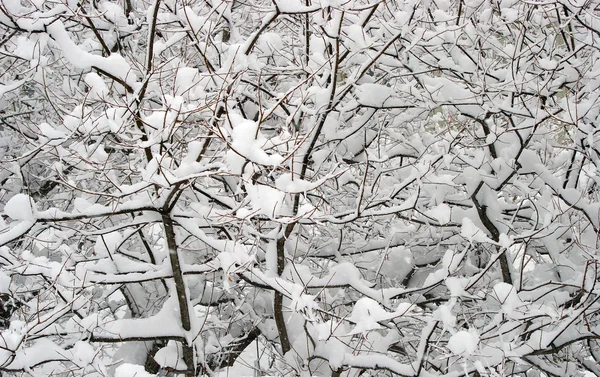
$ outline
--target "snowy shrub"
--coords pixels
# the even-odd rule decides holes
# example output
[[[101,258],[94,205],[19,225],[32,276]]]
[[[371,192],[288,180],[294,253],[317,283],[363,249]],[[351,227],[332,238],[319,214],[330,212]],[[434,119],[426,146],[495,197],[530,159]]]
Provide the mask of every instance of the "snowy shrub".
[[[600,373],[598,260],[600,226],[599,175],[600,2],[498,0],[332,0],[82,1],[2,0],[0,4],[0,293],[5,298],[0,335],[0,374],[10,376],[265,376],[580,376]]]

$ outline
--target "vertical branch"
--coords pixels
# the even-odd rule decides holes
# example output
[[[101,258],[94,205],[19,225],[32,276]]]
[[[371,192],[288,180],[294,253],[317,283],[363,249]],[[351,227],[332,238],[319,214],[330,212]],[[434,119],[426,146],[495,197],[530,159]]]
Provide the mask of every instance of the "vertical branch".
[[[146,54],[146,60],[145,64],[146,72],[146,78],[139,91],[136,102],[137,102],[137,109],[133,112],[137,128],[142,132],[141,141],[148,141],[148,137],[145,131],[143,123],[141,119],[141,107],[149,82],[149,78],[152,68],[154,39],[156,31],[156,26],[160,0],[154,0],[152,12],[152,18],[149,20],[148,43]],[[144,151],[147,162],[151,161],[153,157],[151,149],[145,146]]]
[[[308,147],[303,156],[300,177],[300,179],[304,179],[307,173],[308,163],[311,153],[320,134],[323,126],[328,115],[333,109],[333,104],[336,92],[337,76],[339,65],[339,36],[344,15],[343,12],[339,20],[338,33],[335,39],[336,45],[334,67],[330,74],[332,78],[329,102],[330,106],[326,109],[326,113],[321,115],[320,121]],[[281,339],[283,349],[285,354],[285,348],[290,349],[289,341],[282,313],[282,304],[283,296],[276,291],[275,296],[276,321]],[[296,223],[289,223],[286,227],[283,237],[277,240],[277,250],[278,272],[280,275],[283,271],[285,266],[285,241],[293,231]],[[294,198],[293,211],[294,215],[298,211],[300,195],[296,194]],[[281,327],[276,316],[280,315]]]
[[[289,337],[283,315],[283,294],[275,290],[274,299],[274,316],[280,339],[283,354],[287,353],[291,348]],[[280,277],[285,268],[285,242],[293,230],[295,223],[291,223],[286,226],[283,236],[277,239],[276,250],[277,248],[277,272]]]
[[[300,177],[303,180],[306,176],[308,165],[311,153],[322,130],[324,124],[327,117],[334,107],[333,103],[335,98],[339,63],[339,52],[340,48],[339,41],[339,36],[344,16],[343,11],[339,21],[338,30],[338,34],[335,39],[336,44],[334,66],[330,74],[332,77],[329,101],[329,105],[324,114],[320,116],[318,125],[313,135],[306,151],[303,156]],[[288,335],[283,316],[283,295],[276,290],[274,300],[274,315],[280,338],[283,353],[288,352],[291,348]],[[283,235],[277,241],[277,269],[279,276],[283,273],[285,266],[285,241],[291,234],[295,226],[294,222],[287,224]],[[300,195],[296,193],[294,197],[293,210],[294,215],[298,212]]]
[[[305,48],[305,62],[307,68],[310,60],[309,55],[310,57],[310,15],[309,13],[306,13],[304,22],[304,26]],[[307,7],[311,5],[311,1],[309,0],[305,0],[305,4]]]
[[[175,236],[173,221],[168,213],[162,212],[162,220],[165,231],[165,235],[169,252],[169,256],[179,307],[182,326],[185,331],[191,331],[191,320],[185,284],[178,254],[178,249]],[[193,345],[188,343],[182,345],[183,351],[183,358],[187,368],[186,376],[192,377],[195,376],[195,367]]]
[[[86,13],[82,3],[80,9],[80,10],[82,14],[88,23],[95,36],[101,45],[102,47],[103,52],[106,56],[110,56],[111,52],[104,40],[95,26],[90,16],[86,14]],[[93,2],[91,2],[92,7],[93,6]]]
[[[155,0],[153,6],[152,13],[152,17],[150,21],[149,28],[148,43],[147,47],[146,62],[146,69],[149,74],[152,68],[153,52],[154,48],[153,48],[156,31],[157,18],[159,9],[160,0]]]
[[[132,11],[133,9],[132,5],[131,0],[124,0],[124,11],[125,15],[129,20],[129,15]]]
[[[481,221],[491,235],[493,240],[497,242],[499,241],[500,232],[490,219],[487,214],[487,206],[480,204],[477,198],[477,194],[483,186],[484,182],[480,182],[477,188],[474,192],[471,197],[477,211],[479,217]],[[507,254],[505,251],[499,258],[502,276],[505,283],[512,284],[512,279]]]

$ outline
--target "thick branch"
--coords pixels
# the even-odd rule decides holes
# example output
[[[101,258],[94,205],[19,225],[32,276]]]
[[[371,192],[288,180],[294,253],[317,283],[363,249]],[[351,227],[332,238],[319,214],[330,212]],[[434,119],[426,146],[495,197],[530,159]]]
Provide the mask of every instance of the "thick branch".
[[[187,331],[191,331],[191,324],[189,307],[185,284],[178,254],[178,250],[176,242],[173,221],[168,213],[163,213],[162,218],[165,231],[165,236],[169,252],[169,257],[173,273],[173,277],[178,300],[181,319],[183,329]],[[195,373],[194,354],[193,345],[186,342],[182,342],[183,352],[183,358],[188,370],[186,376],[194,377]]]

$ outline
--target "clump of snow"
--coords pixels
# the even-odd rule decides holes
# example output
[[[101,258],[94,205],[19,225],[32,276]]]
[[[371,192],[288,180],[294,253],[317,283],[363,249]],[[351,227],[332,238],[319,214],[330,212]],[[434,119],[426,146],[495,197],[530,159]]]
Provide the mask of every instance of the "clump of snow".
[[[114,53],[107,57],[92,54],[86,51],[74,43],[71,39],[62,22],[58,20],[46,26],[46,30],[56,42],[61,49],[66,60],[75,67],[83,69],[89,69],[92,67],[96,67],[122,80],[134,88],[136,84],[136,76],[127,62],[121,55]]]
[[[12,83],[5,85],[0,84],[0,98],[6,93],[18,88],[19,87],[25,82],[25,80],[21,80],[21,81],[12,82]]]
[[[378,84],[369,83],[365,83],[356,87],[356,92],[357,98],[359,103],[365,106],[376,107],[382,107],[390,101],[391,101],[394,92],[393,88],[384,85]]]
[[[2,352],[0,358],[3,366],[8,366],[15,369],[29,370],[34,367],[48,360],[60,360],[64,358],[65,350],[48,338],[44,338],[31,341],[30,345],[26,347],[22,347],[26,334],[23,333],[29,330],[25,327],[20,327],[26,324],[20,322],[18,330],[21,334],[2,332]],[[2,360],[5,353],[10,355],[8,360]],[[16,350],[13,354],[9,349]],[[11,330],[13,330],[13,326],[11,321]],[[16,344],[13,341],[18,340]],[[7,337],[10,340],[7,342]]]
[[[119,232],[113,232],[102,235],[99,235],[94,246],[94,250],[98,256],[108,256],[109,254],[114,253],[117,247],[119,246],[123,239]]]
[[[245,54],[245,46],[237,44],[231,44],[225,54],[225,59],[220,72],[224,73],[226,72],[230,73],[239,72],[248,69],[259,71],[263,66],[255,54]]]
[[[56,128],[49,124],[44,122],[38,125],[38,127],[42,135],[49,140],[58,141],[58,143],[49,143],[52,145],[58,144],[62,141],[66,139],[68,136],[66,133],[56,129]]]
[[[34,220],[35,207],[35,203],[32,198],[27,195],[23,194],[17,194],[10,199],[6,204],[4,210],[5,215],[9,216],[12,220],[22,220],[29,221]]]
[[[397,314],[402,315],[406,315],[408,314],[416,308],[416,305],[412,303],[408,302],[401,302],[397,307],[395,311],[396,311]]]
[[[285,203],[285,193],[269,186],[257,184],[258,185],[246,184],[246,191],[254,212],[262,214],[271,218],[274,218],[281,214]]]
[[[352,351],[345,342],[336,337],[333,337],[326,341],[323,350],[329,363],[329,367],[333,370],[341,368],[348,354],[352,352]]]
[[[146,372],[143,366],[139,365],[125,363],[116,368],[115,373],[115,377],[153,377],[157,375]]]
[[[469,115],[473,117],[478,117],[485,112],[481,106],[472,104],[478,102],[478,98],[475,94],[465,87],[463,83],[453,81],[443,77],[435,77],[423,76],[422,80],[429,93],[431,93],[432,100],[438,103],[450,102],[455,103],[457,108],[461,113]]]
[[[357,24],[353,24],[345,28],[345,31],[348,36],[347,42],[351,51],[359,50],[363,50],[371,46],[373,43],[371,39],[365,32],[362,26]]]
[[[104,113],[107,124],[111,131],[115,133],[120,133],[122,129],[126,124],[127,115],[125,108],[116,108],[112,107],[105,110]]]
[[[11,278],[7,275],[4,272],[0,271],[0,293],[9,293],[9,288],[11,280]]]
[[[118,26],[128,26],[128,21],[123,10],[123,7],[118,5],[117,3],[112,3],[109,1],[104,1],[99,4],[99,8],[103,13],[104,17]]]
[[[183,353],[181,343],[170,340],[166,347],[161,348],[154,356],[155,361],[163,368],[170,368],[182,370],[187,368],[187,367],[182,357]]]
[[[48,61],[48,57],[41,55],[47,44],[48,36],[43,34],[27,36],[19,36],[16,40],[16,47],[11,53],[31,62],[30,66],[34,67],[39,64],[42,66],[46,65]]]
[[[207,27],[206,18],[200,16],[195,13],[191,6],[186,6],[181,10],[183,10],[180,14],[180,18],[184,23],[189,25],[194,34],[199,34],[202,30],[202,29]]]
[[[425,212],[426,215],[437,220],[442,226],[450,222],[451,216],[451,207],[444,203],[441,203],[435,207],[430,209]]]
[[[105,98],[109,94],[109,89],[101,77],[97,74],[93,72],[89,72],[83,79],[90,88],[89,94],[89,98],[92,99],[97,100]]]
[[[448,276],[456,271],[462,260],[467,249],[461,253],[456,255],[452,249],[448,249],[445,253],[442,259],[442,267],[429,274],[424,283],[425,286],[435,284],[442,281],[448,277]]]
[[[464,255],[464,252],[459,254],[455,253],[452,249],[448,249],[445,253],[443,258],[442,259],[443,268],[450,273],[454,273],[457,269]]]
[[[72,349],[72,352],[77,360],[79,366],[84,367],[92,363],[96,357],[97,353],[91,344],[83,341],[79,341],[75,343]]]
[[[411,250],[402,246],[389,248],[382,260],[377,262],[381,266],[379,271],[381,275],[400,281],[406,277],[414,267],[414,259]]]
[[[456,325],[456,317],[453,315],[450,307],[446,305],[440,305],[438,309],[433,313],[433,318],[438,320],[442,322],[444,331],[452,331]]]
[[[514,22],[518,19],[519,15],[519,11],[517,9],[503,8],[502,10],[501,8],[501,13],[502,17],[506,20],[507,23],[511,23]]]
[[[319,341],[320,340],[326,340],[330,338],[334,333],[338,326],[342,324],[332,320],[328,320],[328,321],[321,323],[315,323],[314,326],[317,332]]]
[[[312,182],[293,177],[293,175],[288,173],[289,174],[283,174],[275,180],[275,184],[278,189],[285,192],[290,193],[301,193],[313,190],[323,184],[329,177],[322,178],[315,182]]]
[[[382,326],[377,322],[388,320],[398,315],[395,313],[389,313],[384,309],[374,300],[367,297],[363,297],[356,302],[351,315],[349,319],[357,324],[349,334],[349,335],[363,333],[373,330],[380,329]]]
[[[503,233],[499,235],[499,242],[498,242],[501,246],[502,247],[508,249],[514,244],[514,237],[512,236],[508,236],[507,234]]]
[[[502,282],[495,285],[493,289],[494,297],[501,303],[503,312],[512,317],[513,311],[523,305],[523,303],[518,295],[517,291],[513,285],[506,283]]]
[[[231,286],[231,282],[233,282],[235,278],[231,277],[236,273],[237,267],[240,263],[240,259],[238,255],[234,253],[230,252],[221,252],[217,257],[217,259],[223,272],[223,285],[225,290],[229,291]]]
[[[316,296],[303,293],[303,288],[297,285],[294,285],[291,293],[292,301],[289,307],[296,312],[301,313],[305,319],[311,321],[315,323],[316,319],[314,311],[320,308],[315,301]]]
[[[277,0],[274,2],[277,6],[278,11],[284,14],[290,14],[307,12],[311,12],[317,9],[321,6],[318,3],[310,6],[305,5],[302,0]]]
[[[179,96],[185,96],[186,94],[191,92],[194,87],[198,84],[200,72],[197,68],[185,67],[178,67],[176,76],[174,89],[176,94]]]
[[[284,48],[284,45],[280,34],[271,32],[267,32],[265,33],[261,33],[257,44],[260,51],[265,55],[271,56]]]
[[[468,331],[463,330],[459,331],[452,335],[448,342],[447,347],[453,354],[461,356],[470,356],[477,350],[479,341],[479,337],[477,333],[472,329]]]
[[[484,231],[475,225],[471,219],[464,217],[462,223],[461,232],[461,236],[467,239],[471,243],[475,242],[496,243],[487,237]]]
[[[558,64],[556,61],[547,59],[539,59],[538,62],[539,66],[543,69],[548,70],[553,70],[557,68]]]
[[[466,286],[467,281],[457,277],[448,277],[445,281],[446,285],[450,292],[451,297],[459,297],[463,295],[465,286]]]
[[[236,174],[241,174],[243,167],[247,160],[259,164],[270,166],[277,166],[283,161],[283,157],[278,154],[269,155],[262,149],[266,140],[260,133],[258,129],[258,123],[251,121],[245,121],[235,126],[231,134],[232,139],[231,148],[227,154],[227,163],[230,171]]]
[[[83,105],[79,105],[74,108],[72,112],[64,117],[63,124],[67,130],[72,131],[76,131],[78,128],[84,115]]]

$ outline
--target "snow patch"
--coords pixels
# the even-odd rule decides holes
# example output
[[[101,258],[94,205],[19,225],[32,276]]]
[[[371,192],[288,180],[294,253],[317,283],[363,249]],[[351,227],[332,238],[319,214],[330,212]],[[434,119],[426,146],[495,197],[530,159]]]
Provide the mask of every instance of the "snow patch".
[[[6,204],[4,210],[5,215],[9,217],[14,220],[29,221],[34,220],[34,214],[36,211],[35,207],[35,203],[32,198],[25,194],[17,194],[10,199]]]
[[[435,219],[442,225],[449,223],[451,218],[451,207],[444,203],[442,203],[437,206],[426,211],[425,214],[430,217]]]
[[[479,337],[477,333],[472,329],[468,331],[463,330],[459,331],[452,335],[448,342],[447,347],[453,354],[463,356],[470,356],[477,350],[479,342]]]
[[[234,127],[232,134],[231,150],[227,151],[227,164],[231,172],[235,174],[241,174],[244,166],[247,160],[259,164],[270,166],[277,166],[283,161],[283,157],[277,154],[268,155],[262,148],[267,140],[260,134],[258,128],[258,123],[251,121],[245,121]]]
[[[115,373],[115,377],[152,377],[156,376],[145,371],[144,367],[140,365],[131,364],[125,363],[127,364],[123,364],[116,368]]]

